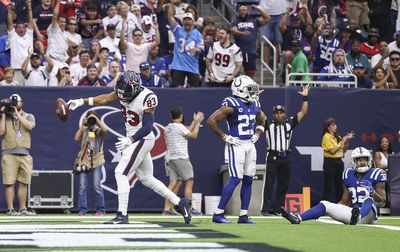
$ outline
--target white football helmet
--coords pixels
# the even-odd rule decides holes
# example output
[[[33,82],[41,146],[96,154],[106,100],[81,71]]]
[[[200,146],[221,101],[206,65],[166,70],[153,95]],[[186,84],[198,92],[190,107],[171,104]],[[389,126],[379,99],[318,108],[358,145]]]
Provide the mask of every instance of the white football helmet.
[[[231,85],[232,94],[248,102],[253,102],[257,100],[258,100],[259,90],[258,85],[253,79],[248,76],[244,75],[240,75],[234,79]]]
[[[370,152],[366,149],[362,147],[358,147],[354,149],[351,154],[351,162],[352,166],[356,171],[357,172],[364,173],[371,169],[372,163],[372,156]],[[363,157],[364,157],[368,159],[367,164],[366,166],[358,166],[357,163],[357,159]]]

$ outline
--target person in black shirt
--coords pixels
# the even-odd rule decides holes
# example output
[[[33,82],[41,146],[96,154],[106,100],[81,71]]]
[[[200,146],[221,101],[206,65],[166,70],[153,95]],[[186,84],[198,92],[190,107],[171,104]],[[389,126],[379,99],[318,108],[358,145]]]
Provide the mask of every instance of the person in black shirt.
[[[298,93],[303,97],[303,100],[300,111],[294,116],[286,120],[286,111],[285,107],[281,105],[277,105],[273,107],[273,121],[266,120],[265,129],[268,146],[267,152],[267,161],[263,203],[261,211],[261,215],[266,216],[270,214],[280,214],[280,208],[284,206],[286,194],[289,186],[291,166],[289,145],[293,130],[302,120],[308,112],[308,97],[310,86],[303,86],[302,91]],[[271,208],[273,190],[273,186],[277,181],[276,198],[277,208]]]
[[[372,80],[365,75],[365,69],[362,63],[355,63],[353,68],[353,72],[357,77],[357,87],[360,88],[365,88],[369,89],[372,88],[373,84]]]

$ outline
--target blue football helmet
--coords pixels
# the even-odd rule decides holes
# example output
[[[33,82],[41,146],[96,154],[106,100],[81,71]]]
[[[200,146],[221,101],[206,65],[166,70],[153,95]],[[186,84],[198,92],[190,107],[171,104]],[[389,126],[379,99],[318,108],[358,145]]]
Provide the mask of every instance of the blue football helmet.
[[[122,72],[119,77],[116,83],[115,87],[115,91],[118,97],[122,102],[129,103],[135,99],[143,89],[143,87],[141,84],[141,79],[140,75],[132,71],[128,70],[129,71]]]

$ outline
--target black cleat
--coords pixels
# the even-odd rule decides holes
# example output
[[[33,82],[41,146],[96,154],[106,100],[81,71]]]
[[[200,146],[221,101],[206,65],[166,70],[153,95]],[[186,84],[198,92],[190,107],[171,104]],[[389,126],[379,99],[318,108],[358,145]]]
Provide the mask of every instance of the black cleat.
[[[181,198],[178,205],[175,206],[175,210],[182,215],[186,224],[190,224],[191,220],[191,210],[190,212],[191,204],[191,200],[190,200],[186,198]]]
[[[111,220],[104,222],[104,224],[129,224],[128,215],[123,215],[122,212],[117,212],[116,217]]]
[[[350,225],[355,225],[357,224],[359,219],[360,209],[357,207],[353,207],[352,211],[351,212]]]
[[[300,224],[300,220],[298,216],[297,215],[282,207],[281,209],[281,213],[282,217],[283,217],[289,221],[293,224]]]

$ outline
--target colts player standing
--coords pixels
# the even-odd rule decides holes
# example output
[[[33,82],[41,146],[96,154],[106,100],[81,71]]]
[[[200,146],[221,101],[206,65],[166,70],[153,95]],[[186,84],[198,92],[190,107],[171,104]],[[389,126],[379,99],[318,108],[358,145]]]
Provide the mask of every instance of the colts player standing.
[[[227,183],[225,184],[221,194],[221,199],[212,219],[213,222],[227,224],[231,223],[224,215],[226,207],[237,185],[242,181],[241,194],[241,207],[239,217],[237,222],[247,224],[255,224],[247,215],[252,191],[252,179],[256,172],[256,164],[257,154],[254,144],[259,138],[264,131],[265,116],[260,107],[258,99],[259,91],[258,85],[248,76],[243,75],[236,77],[231,86],[232,95],[224,99],[221,107],[212,114],[208,120],[208,125],[215,133],[218,136],[226,142],[225,148],[228,150],[224,153],[230,154],[224,159],[228,160],[229,173],[230,177]],[[229,134],[224,133],[218,124],[225,119],[228,121]]]
[[[115,176],[117,184],[118,196],[118,211],[115,218],[104,223],[106,224],[129,224],[127,211],[131,180],[136,172],[137,177],[141,183],[152,190],[173,203],[177,211],[182,214],[186,223],[190,223],[191,219],[190,207],[191,203],[189,199],[183,198],[181,199],[171,191],[160,181],[153,176],[153,164],[150,152],[154,145],[155,137],[152,131],[154,120],[154,111],[158,103],[158,98],[152,91],[142,86],[140,80],[140,75],[130,71],[126,71],[121,74],[118,79],[114,91],[110,93],[87,98],[82,98],[68,101],[69,108],[73,110],[85,104],[92,106],[109,104],[119,99],[127,133],[125,137],[120,138],[116,145],[117,150],[122,153],[122,157],[115,170]]]
[[[343,179],[344,189],[341,201],[337,204],[326,201],[322,201],[317,205],[299,215],[296,215],[282,207],[282,216],[288,220],[293,224],[298,224],[302,221],[317,219],[322,216],[327,215],[334,219],[343,223],[352,225],[361,224],[374,224],[377,220],[377,206],[383,207],[386,201],[385,182],[387,178],[386,172],[379,168],[371,168],[372,162],[372,157],[369,151],[362,147],[357,147],[351,152],[352,168],[346,169],[343,173]]]

